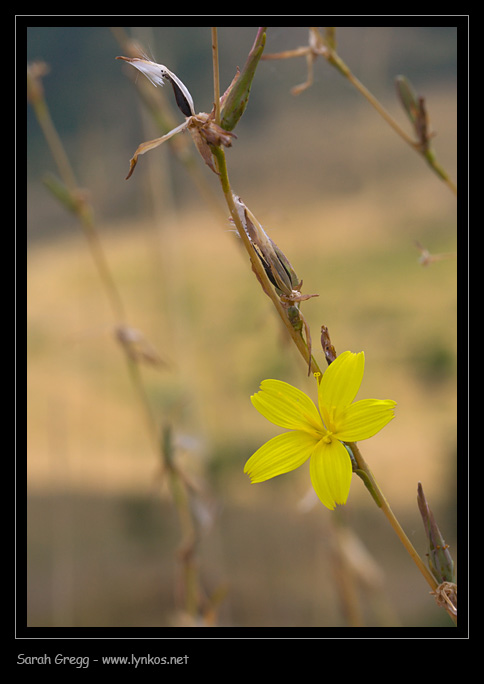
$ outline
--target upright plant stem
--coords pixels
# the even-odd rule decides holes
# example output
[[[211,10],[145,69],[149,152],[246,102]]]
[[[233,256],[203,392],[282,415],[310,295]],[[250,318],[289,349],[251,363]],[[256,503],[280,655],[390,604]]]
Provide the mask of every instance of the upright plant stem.
[[[216,157],[219,163],[219,169],[222,186],[229,209],[242,239],[251,259],[252,265],[256,267],[256,275],[267,287],[267,292],[272,294],[271,299],[303,357],[307,363],[309,359],[308,347],[294,329],[287,317],[278,297],[273,291],[265,272],[256,256],[252,256],[253,248],[240,221],[233,201],[228,178],[224,152],[220,149],[216,151]],[[350,444],[359,468],[366,476],[367,486],[372,492],[373,497],[382,511],[405,548],[433,591],[437,588],[438,584],[411,543],[397,519],[356,444]],[[321,372],[313,357],[311,361],[313,370]]]
[[[223,149],[219,148],[213,148],[213,153],[217,160],[221,183],[227,205],[239,235],[249,255],[252,267],[264,291],[270,298],[278,314],[290,335],[307,364],[311,363],[311,368],[313,372],[321,372],[318,363],[310,353],[308,346],[302,337],[293,326],[287,316],[286,311],[281,302],[279,297],[275,292],[263,267],[242,224],[234,203],[226,165],[225,155]]]
[[[265,292],[269,296],[295,344],[306,362],[311,364],[313,372],[321,372],[317,363],[311,355],[308,347],[301,336],[295,330],[288,318],[279,298],[273,289],[265,271],[260,262],[241,222],[233,200],[233,195],[230,184],[224,151],[222,147],[213,147],[212,152],[217,161],[218,171],[223,192],[231,215],[240,237],[248,254],[254,271]],[[366,485],[377,504],[381,509],[406,550],[433,591],[437,589],[438,584],[411,543],[397,519],[356,444],[350,445]],[[413,143],[397,125],[393,126],[393,120],[375,100],[377,109],[384,117],[402,136],[408,142],[413,145]],[[214,82],[218,83],[218,61],[214,53]],[[372,95],[358,82],[359,86],[373,99]],[[216,45],[213,33],[212,44]]]
[[[219,76],[218,53],[218,36],[216,27],[212,27],[211,31],[212,33],[212,50],[213,66],[214,88],[215,123],[220,126],[220,80]]]

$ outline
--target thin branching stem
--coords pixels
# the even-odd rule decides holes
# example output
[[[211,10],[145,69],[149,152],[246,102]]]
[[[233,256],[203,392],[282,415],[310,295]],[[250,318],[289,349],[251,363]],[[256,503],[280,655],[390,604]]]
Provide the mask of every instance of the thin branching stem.
[[[344,65],[346,67],[345,71],[340,70],[352,84],[365,98],[391,127],[409,146],[422,155],[429,165],[435,172],[446,184],[455,195],[457,194],[457,186],[448,175],[446,171],[437,162],[433,154],[422,152],[420,143],[412,139],[399,125],[395,120],[383,106],[349,69]],[[340,62],[341,60],[337,57]]]
[[[455,183],[435,159],[435,155],[429,150],[424,150],[420,141],[416,141],[406,133],[372,93],[359,80],[337,53],[334,46],[327,45],[322,52],[330,64],[332,64],[365,98],[396,133],[413,149],[418,153],[422,155],[432,169],[446,184],[455,195],[457,194],[457,187]]]
[[[308,346],[292,325],[278,296],[275,292],[265,271],[243,226],[235,206],[227,168],[225,154],[222,146],[212,148],[213,154],[217,161],[218,171],[222,188],[227,205],[239,235],[249,256],[254,271],[265,292],[269,296],[286,328],[306,362],[316,372],[320,372],[318,364],[311,355]],[[219,96],[219,79],[217,33],[216,27],[212,27],[212,49],[216,114],[220,117]]]
[[[295,344],[307,363],[311,362],[311,366],[314,372],[320,372],[318,365],[311,355],[307,345],[291,324],[277,294],[274,292],[266,273],[259,260],[242,224],[233,200],[233,195],[230,184],[224,151],[222,147],[213,147],[212,151],[217,161],[218,171],[223,192],[231,215],[240,237],[249,255],[252,267],[265,292],[269,296]],[[415,549],[398,521],[380,487],[376,481],[357,445],[353,442],[350,446],[358,466],[359,472],[377,504],[381,509],[406,550],[433,591],[437,590],[438,584]],[[345,64],[337,66],[364,95],[387,121],[411,146],[415,147],[414,142],[405,134],[381,105],[371,94],[349,71]],[[214,63],[214,74],[216,63],[218,72],[218,61]],[[450,614],[455,623],[457,618]]]
[[[427,145],[422,145],[422,141],[414,139],[406,133],[372,93],[362,84],[339,55],[336,50],[334,27],[326,27],[325,36],[322,35],[318,27],[309,27],[309,42],[307,46],[272,54],[265,54],[263,60],[287,59],[305,56],[307,61],[307,77],[305,83],[295,87],[291,91],[294,95],[298,95],[313,84],[313,64],[318,56],[322,56],[346,78],[371,105],[399,136],[415,151],[423,157],[432,169],[446,184],[453,193],[457,195],[457,185],[437,161],[433,152]]]

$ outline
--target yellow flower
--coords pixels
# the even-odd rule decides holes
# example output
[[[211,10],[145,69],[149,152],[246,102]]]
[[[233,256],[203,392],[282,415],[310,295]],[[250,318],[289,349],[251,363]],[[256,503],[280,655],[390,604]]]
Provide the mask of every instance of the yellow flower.
[[[345,504],[349,493],[352,473],[351,459],[343,442],[354,442],[369,438],[382,429],[394,416],[393,410],[397,403],[390,400],[367,399],[352,403],[362,382],[365,361],[363,351],[357,354],[347,351],[338,356],[325,371],[318,386],[318,396],[319,412],[311,399],[303,392],[289,384],[278,380],[264,380],[259,391],[250,398],[254,406],[267,419],[278,426],[293,430],[274,437],[256,451],[246,463],[244,470],[250,477],[252,483],[261,482],[295,469],[310,458],[310,474],[313,486],[322,503],[331,510],[338,504]]]

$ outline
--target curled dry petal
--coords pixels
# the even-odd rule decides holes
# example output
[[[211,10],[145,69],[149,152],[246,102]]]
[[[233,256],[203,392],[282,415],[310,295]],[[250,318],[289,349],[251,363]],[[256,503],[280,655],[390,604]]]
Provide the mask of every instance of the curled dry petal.
[[[172,137],[179,132],[188,127],[188,120],[183,123],[165,135],[153,140],[141,143],[135,152],[133,157],[130,161],[130,170],[125,180],[129,179],[133,172],[138,160],[138,156],[147,152],[157,147]]]

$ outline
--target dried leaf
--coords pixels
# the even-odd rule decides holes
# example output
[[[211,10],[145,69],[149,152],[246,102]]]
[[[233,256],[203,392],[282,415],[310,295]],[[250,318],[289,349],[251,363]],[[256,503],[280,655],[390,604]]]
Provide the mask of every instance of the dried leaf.
[[[188,127],[189,123],[189,118],[186,121],[165,135],[153,140],[145,142],[140,144],[130,162],[130,169],[126,179],[129,179],[133,172],[138,160],[138,156],[147,152],[157,147],[174,136],[174,135]]]

